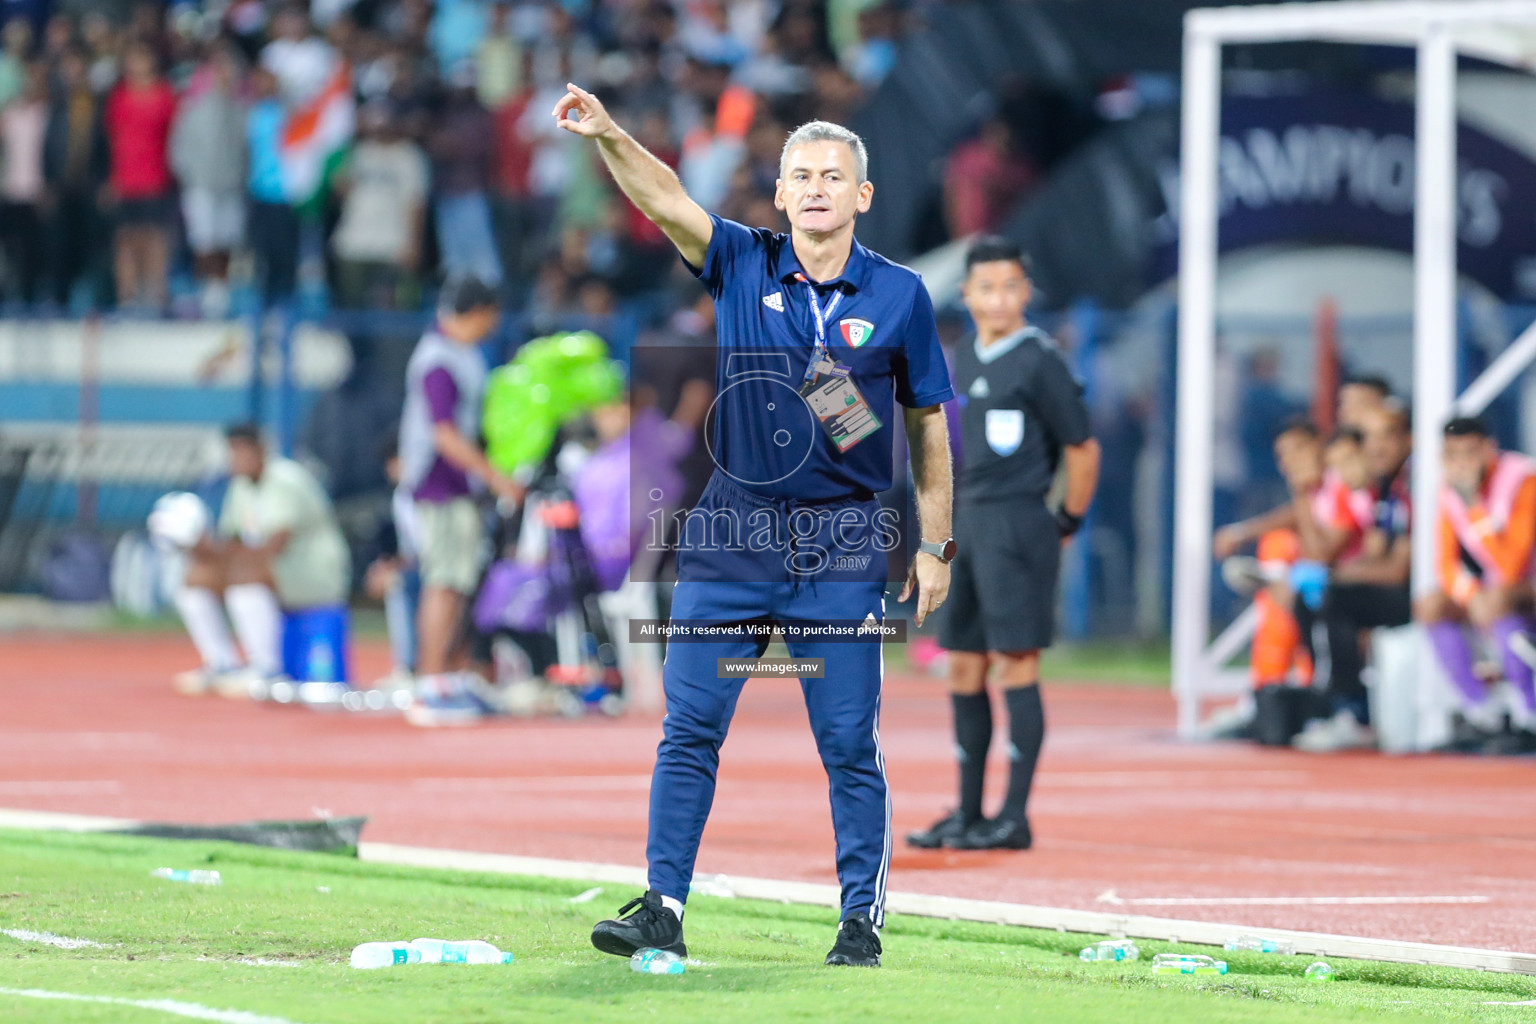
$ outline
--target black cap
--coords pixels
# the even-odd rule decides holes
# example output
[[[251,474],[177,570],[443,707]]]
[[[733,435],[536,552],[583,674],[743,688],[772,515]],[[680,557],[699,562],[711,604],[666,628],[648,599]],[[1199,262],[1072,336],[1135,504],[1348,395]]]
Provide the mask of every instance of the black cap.
[[[1486,438],[1491,436],[1486,423],[1478,417],[1472,416],[1461,416],[1453,418],[1446,423],[1443,429],[1443,436],[1448,437],[1473,437]]]
[[[471,275],[449,277],[440,291],[438,303],[439,309],[457,315],[462,315],[478,309],[500,306],[499,299],[495,290],[478,278]]]

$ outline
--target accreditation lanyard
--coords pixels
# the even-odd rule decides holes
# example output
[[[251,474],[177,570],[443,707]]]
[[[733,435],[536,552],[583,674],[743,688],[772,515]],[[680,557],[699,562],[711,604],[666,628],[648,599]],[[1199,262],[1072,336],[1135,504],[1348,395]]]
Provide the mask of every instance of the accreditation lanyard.
[[[826,323],[831,317],[839,304],[843,294],[841,290],[835,291],[824,310],[820,304],[816,287],[802,274],[795,274],[796,278],[806,283],[815,337],[814,349],[804,375],[804,381],[815,381],[823,363],[827,362],[828,349],[826,341]]]

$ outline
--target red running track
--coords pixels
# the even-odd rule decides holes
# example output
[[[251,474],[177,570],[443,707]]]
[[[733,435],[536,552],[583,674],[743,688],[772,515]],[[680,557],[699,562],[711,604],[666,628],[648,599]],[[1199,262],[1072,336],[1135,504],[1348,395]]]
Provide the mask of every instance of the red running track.
[[[1175,741],[1169,694],[1132,686],[1047,686],[1048,738],[1031,810],[1037,846],[1027,853],[926,852],[897,847],[890,883],[892,890],[1536,952],[1536,761],[1311,755],[1237,745],[1187,745]],[[348,716],[175,695],[167,679],[193,662],[191,646],[177,637],[11,634],[0,638],[0,807],[201,823],[312,816],[317,810],[370,816],[364,839],[412,845],[642,865],[647,785],[660,719],[508,720],[465,730],[417,730],[395,717]],[[721,780],[698,866],[707,873],[833,882],[831,829],[825,785],[796,684],[762,680],[748,686],[722,756]],[[881,733],[894,793],[898,834],[926,824],[950,806],[954,782],[946,696],[933,680],[888,680]],[[1317,905],[1307,899],[1453,897],[1460,901]],[[357,659],[363,671],[383,668],[382,645],[362,644]],[[999,802],[1006,764],[994,760],[989,807]]]

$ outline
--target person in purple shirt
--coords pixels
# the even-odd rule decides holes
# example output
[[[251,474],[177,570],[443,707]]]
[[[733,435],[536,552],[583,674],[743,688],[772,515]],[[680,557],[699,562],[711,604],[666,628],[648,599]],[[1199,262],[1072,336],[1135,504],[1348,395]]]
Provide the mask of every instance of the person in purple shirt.
[[[480,511],[472,495],[481,486],[514,503],[522,499],[523,487],[491,466],[478,443],[487,368],[477,345],[498,326],[499,311],[494,291],[476,278],[451,279],[442,290],[436,322],[421,338],[407,366],[406,395],[399,435],[401,487],[412,496],[417,524],[422,592],[418,614],[417,693],[406,717],[415,725],[461,724],[479,718],[487,709],[474,695],[474,683],[465,673],[451,671],[453,646],[467,600],[478,587],[485,544]]]

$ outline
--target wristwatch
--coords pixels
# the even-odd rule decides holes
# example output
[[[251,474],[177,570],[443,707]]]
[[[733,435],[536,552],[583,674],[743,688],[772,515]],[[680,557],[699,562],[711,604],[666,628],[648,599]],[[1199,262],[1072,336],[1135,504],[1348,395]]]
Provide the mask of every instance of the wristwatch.
[[[952,562],[957,548],[956,543],[952,537],[940,542],[921,541],[917,547],[920,552],[927,553],[934,556],[946,564]]]

